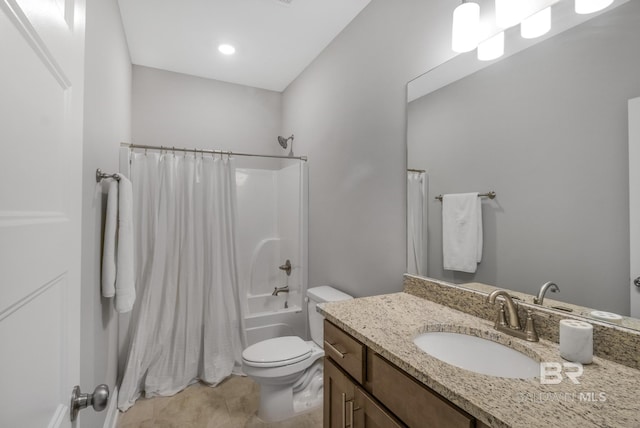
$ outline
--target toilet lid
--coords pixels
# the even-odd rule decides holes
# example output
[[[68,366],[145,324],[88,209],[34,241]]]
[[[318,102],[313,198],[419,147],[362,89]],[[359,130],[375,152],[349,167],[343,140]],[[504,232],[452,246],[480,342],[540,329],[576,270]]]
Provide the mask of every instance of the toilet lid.
[[[297,336],[286,336],[262,341],[250,346],[243,351],[242,355],[244,362],[248,365],[256,367],[271,367],[289,365],[303,360],[309,357],[312,351],[311,346]]]

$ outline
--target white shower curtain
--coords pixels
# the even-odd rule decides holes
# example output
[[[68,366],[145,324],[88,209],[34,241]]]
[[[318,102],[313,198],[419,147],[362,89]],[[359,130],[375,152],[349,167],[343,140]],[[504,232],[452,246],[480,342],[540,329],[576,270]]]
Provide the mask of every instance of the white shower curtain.
[[[408,171],[407,176],[407,272],[411,274],[423,275],[427,275],[427,213],[425,204],[426,200],[427,177],[426,173],[422,172]]]
[[[144,390],[145,396],[172,395],[198,380],[215,385],[234,372],[240,371],[242,349],[245,344],[236,261],[236,197],[235,168],[233,159],[196,155],[179,156],[172,154],[136,154],[131,157],[131,178],[134,188],[134,218],[136,261],[136,287],[139,298],[131,318],[132,338],[128,360],[118,398],[118,408],[123,411],[129,408]]]

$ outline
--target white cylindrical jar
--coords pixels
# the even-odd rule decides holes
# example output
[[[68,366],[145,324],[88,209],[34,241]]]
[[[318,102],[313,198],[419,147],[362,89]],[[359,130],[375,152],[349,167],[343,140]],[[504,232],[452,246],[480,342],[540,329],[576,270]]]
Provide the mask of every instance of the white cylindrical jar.
[[[561,357],[569,361],[584,364],[591,364],[593,357],[593,326],[587,322],[569,319],[560,320],[560,332],[559,337],[560,353]]]

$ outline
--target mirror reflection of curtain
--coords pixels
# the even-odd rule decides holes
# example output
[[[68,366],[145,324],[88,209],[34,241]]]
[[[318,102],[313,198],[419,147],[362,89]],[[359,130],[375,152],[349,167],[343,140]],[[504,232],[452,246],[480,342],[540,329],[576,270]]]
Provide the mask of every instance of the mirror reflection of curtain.
[[[423,275],[427,275],[427,212],[425,203],[427,199],[426,188],[427,190],[428,177],[425,172],[407,171],[407,204],[408,208],[407,217],[407,272],[410,274]]]
[[[640,227],[638,227],[640,215],[640,171],[636,166],[640,157],[640,97],[628,100],[628,123],[629,135],[628,139],[629,155],[629,206],[630,228],[630,277],[634,285],[631,285],[630,298],[630,315],[636,318],[640,318],[640,286],[635,286],[635,282],[640,276]]]

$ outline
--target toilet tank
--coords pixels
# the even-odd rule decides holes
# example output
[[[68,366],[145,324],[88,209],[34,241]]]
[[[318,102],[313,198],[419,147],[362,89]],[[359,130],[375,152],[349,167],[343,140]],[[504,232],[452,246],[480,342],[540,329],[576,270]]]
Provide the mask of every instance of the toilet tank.
[[[353,299],[353,297],[330,286],[320,286],[307,289],[309,326],[312,340],[319,346],[323,348],[323,321],[324,317],[316,311],[316,306],[318,303],[329,302],[333,302]]]

